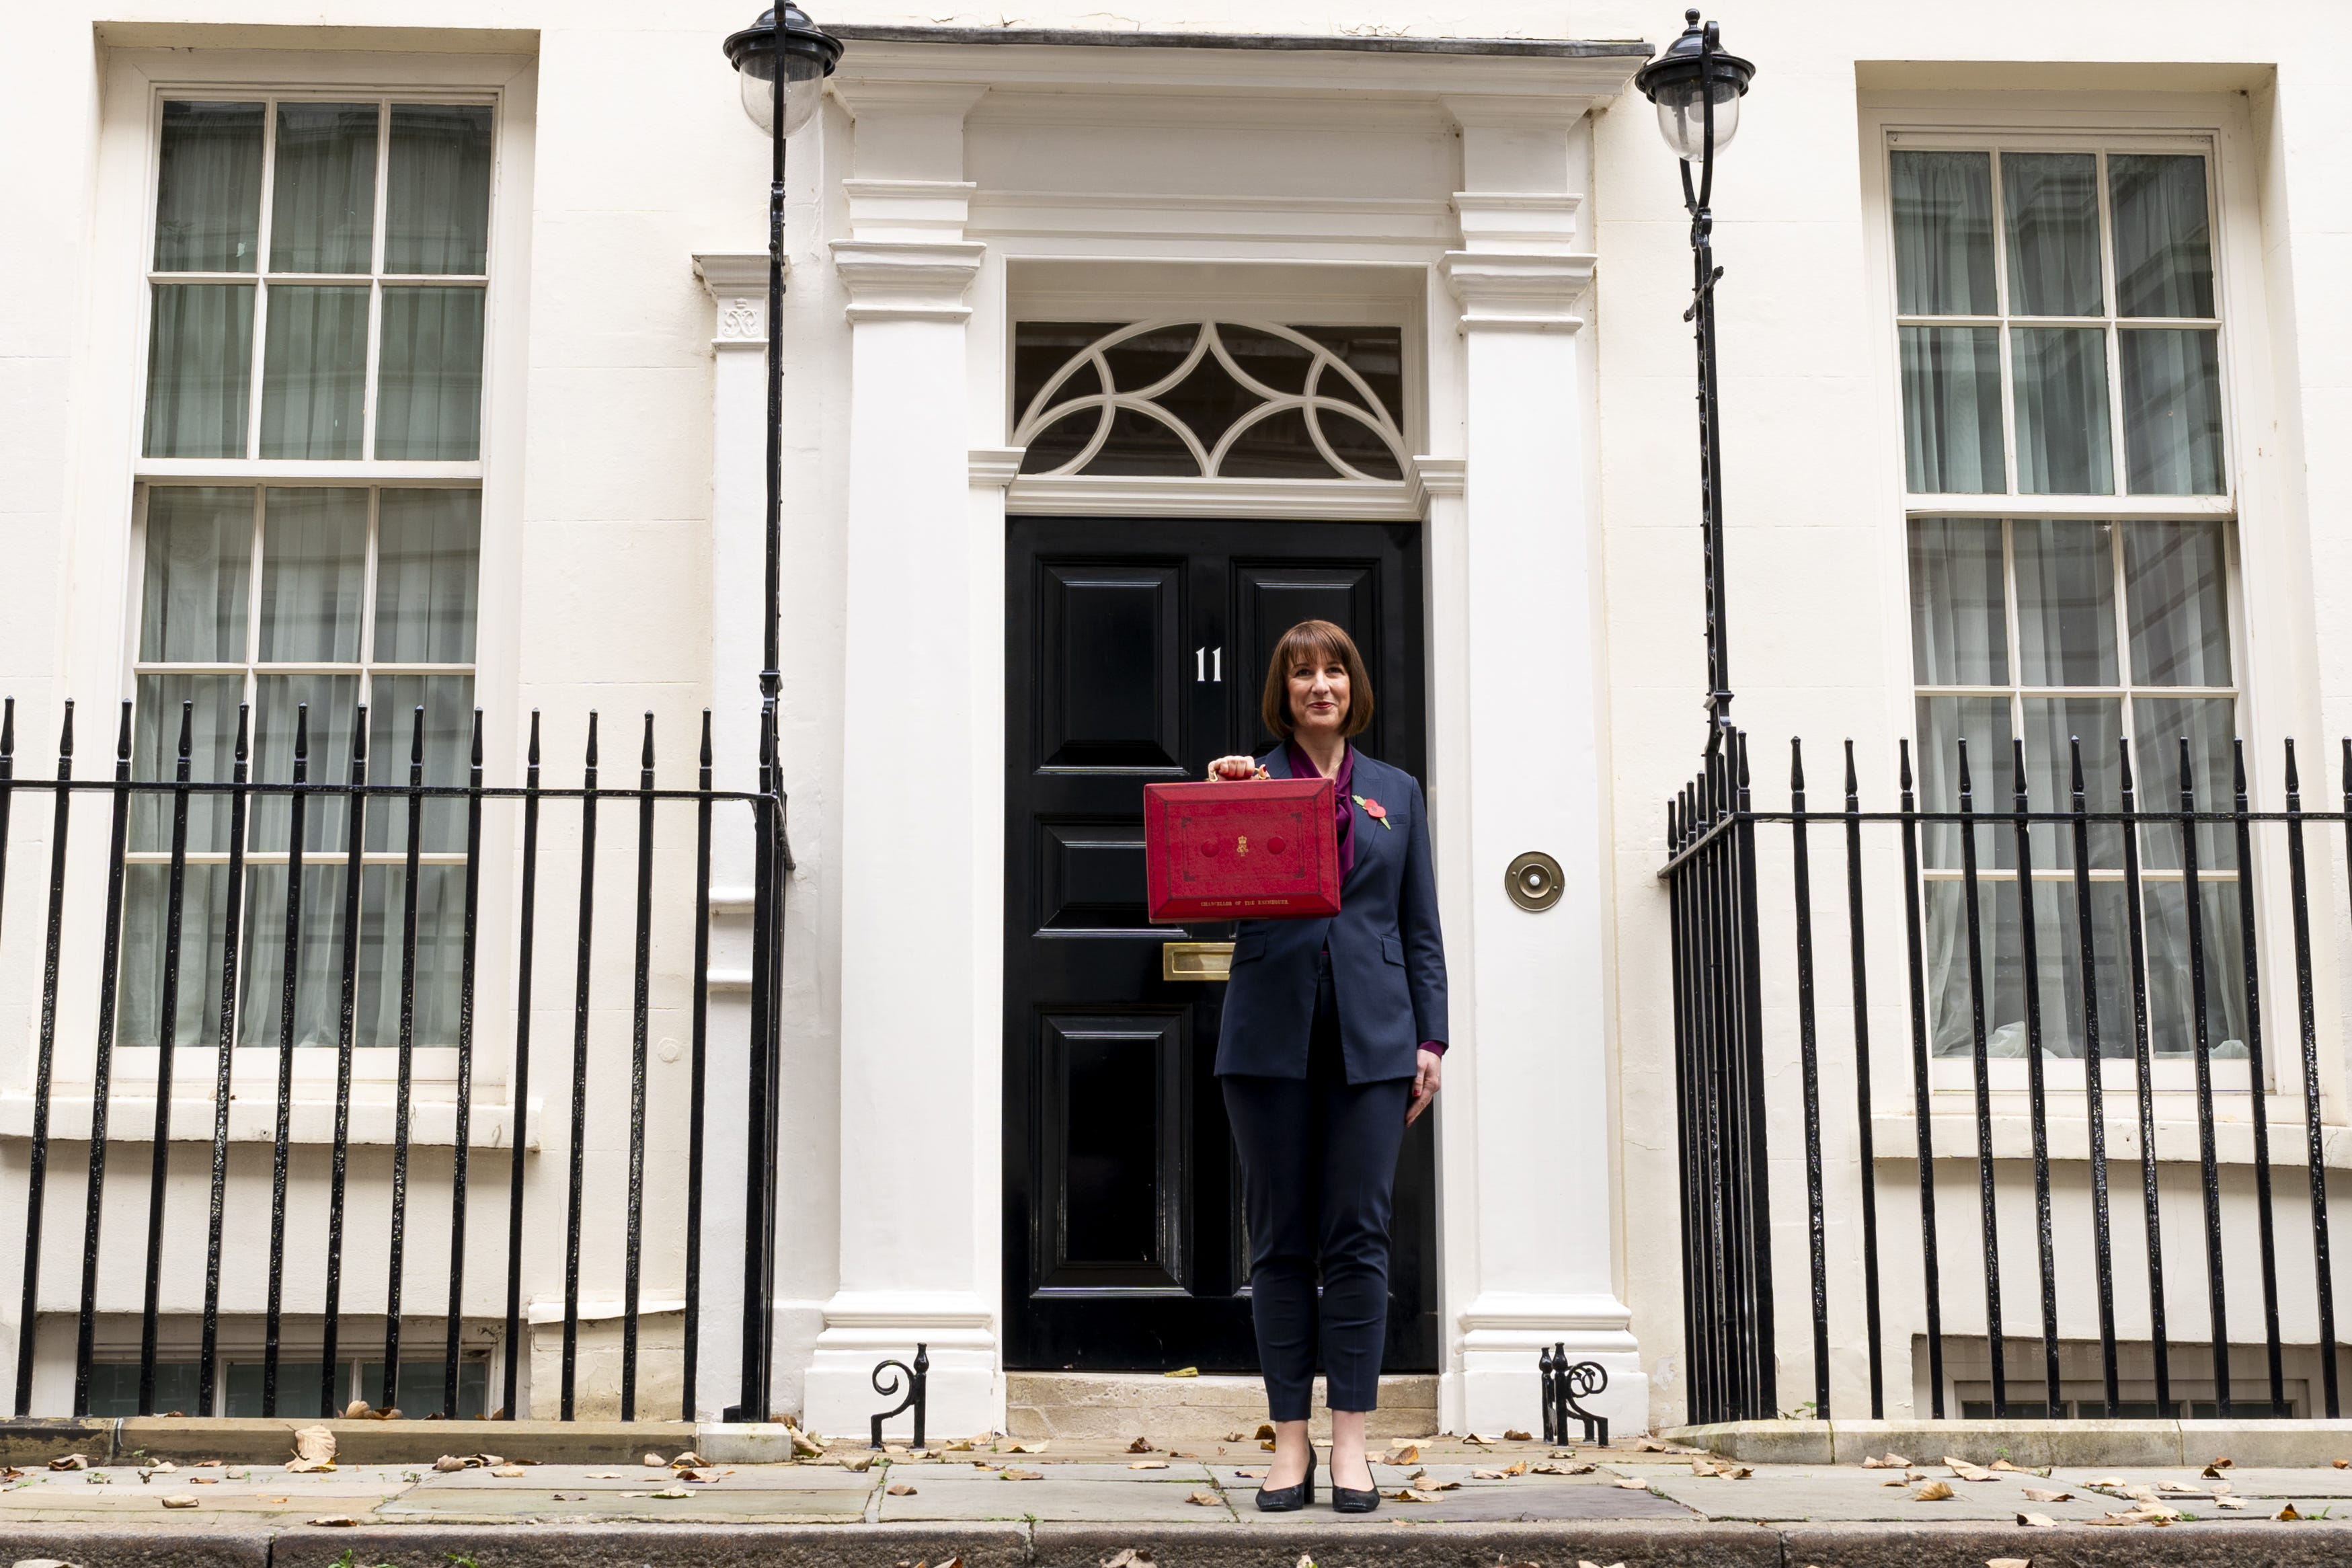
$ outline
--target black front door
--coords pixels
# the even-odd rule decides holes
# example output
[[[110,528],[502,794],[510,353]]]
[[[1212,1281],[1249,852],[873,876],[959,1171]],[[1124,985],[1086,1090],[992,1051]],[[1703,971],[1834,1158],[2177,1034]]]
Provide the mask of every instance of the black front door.
[[[1013,519],[1009,544],[1003,1247],[1008,1366],[1020,1369],[1246,1371],[1255,1366],[1235,1164],[1213,1068],[1223,984],[1163,978],[1163,943],[1230,939],[1227,923],[1157,928],[1145,922],[1140,791],[1148,782],[1199,779],[1213,756],[1268,748],[1258,703],[1272,644],[1297,621],[1322,617],[1347,627],[1363,652],[1377,696],[1374,724],[1358,744],[1418,776],[1424,772],[1422,579],[1418,525]],[[1387,1370],[1423,1373],[1436,1369],[1433,1128],[1425,1117],[1406,1137],[1397,1186]]]

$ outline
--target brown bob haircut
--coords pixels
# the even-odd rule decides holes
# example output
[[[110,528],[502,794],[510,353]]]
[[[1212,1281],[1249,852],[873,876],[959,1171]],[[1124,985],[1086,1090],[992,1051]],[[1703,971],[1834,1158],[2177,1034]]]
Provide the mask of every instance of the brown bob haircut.
[[[1369,727],[1375,709],[1371,684],[1358,648],[1345,630],[1329,621],[1313,619],[1297,623],[1282,635],[1270,658],[1262,700],[1261,716],[1269,731],[1286,741],[1292,738],[1296,728],[1288,700],[1289,671],[1303,662],[1318,668],[1335,660],[1345,667],[1351,696],[1341,728],[1343,737],[1353,738]]]

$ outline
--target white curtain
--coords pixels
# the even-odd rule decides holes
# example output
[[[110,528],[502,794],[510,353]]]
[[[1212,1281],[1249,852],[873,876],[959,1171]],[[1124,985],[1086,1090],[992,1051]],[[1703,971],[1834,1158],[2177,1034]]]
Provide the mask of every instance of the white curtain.
[[[482,275],[487,266],[488,215],[491,164],[491,109],[486,105],[394,104],[390,110],[391,142],[388,159],[385,271],[393,275]]]
[[[2096,316],[2104,313],[2104,290],[2101,279],[2095,155],[2088,153],[2003,153],[2000,163],[2010,289],[2009,314],[2025,316]]]
[[[383,295],[375,455],[379,459],[469,460],[478,458],[485,295],[481,288],[456,286],[386,287]]]
[[[365,287],[273,285],[268,295],[259,452],[261,458],[335,459],[362,457],[370,290]]]
[[[272,202],[271,271],[309,273],[366,273],[372,268],[378,110],[376,105],[287,102],[278,105]]]

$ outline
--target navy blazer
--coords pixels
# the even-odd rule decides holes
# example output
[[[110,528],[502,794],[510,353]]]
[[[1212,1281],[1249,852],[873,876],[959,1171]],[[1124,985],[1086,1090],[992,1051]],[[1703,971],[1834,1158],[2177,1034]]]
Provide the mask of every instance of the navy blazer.
[[[1354,862],[1341,887],[1341,913],[1328,918],[1239,922],[1214,1067],[1216,1074],[1305,1079],[1317,988],[1317,955],[1328,945],[1331,956],[1347,1081],[1356,1084],[1414,1076],[1420,1042],[1449,1039],[1446,980],[1424,797],[1417,780],[1357,750],[1351,793],[1379,802],[1386,811],[1387,827],[1353,804]],[[1260,763],[1276,778],[1292,777],[1286,747],[1278,746]]]

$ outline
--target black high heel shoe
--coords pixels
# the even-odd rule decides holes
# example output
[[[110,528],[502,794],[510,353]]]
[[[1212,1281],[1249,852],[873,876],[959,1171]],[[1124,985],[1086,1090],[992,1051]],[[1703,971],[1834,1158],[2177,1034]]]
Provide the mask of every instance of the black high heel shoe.
[[[1300,1482],[1279,1489],[1262,1488],[1255,1493],[1256,1507],[1263,1511],[1297,1511],[1313,1502],[1316,1458],[1313,1447],[1310,1442],[1307,1467]]]
[[[1339,1513],[1368,1513],[1376,1510],[1381,1499],[1377,1487],[1369,1489],[1355,1489],[1339,1486],[1335,1479],[1329,1488],[1333,1511]]]

